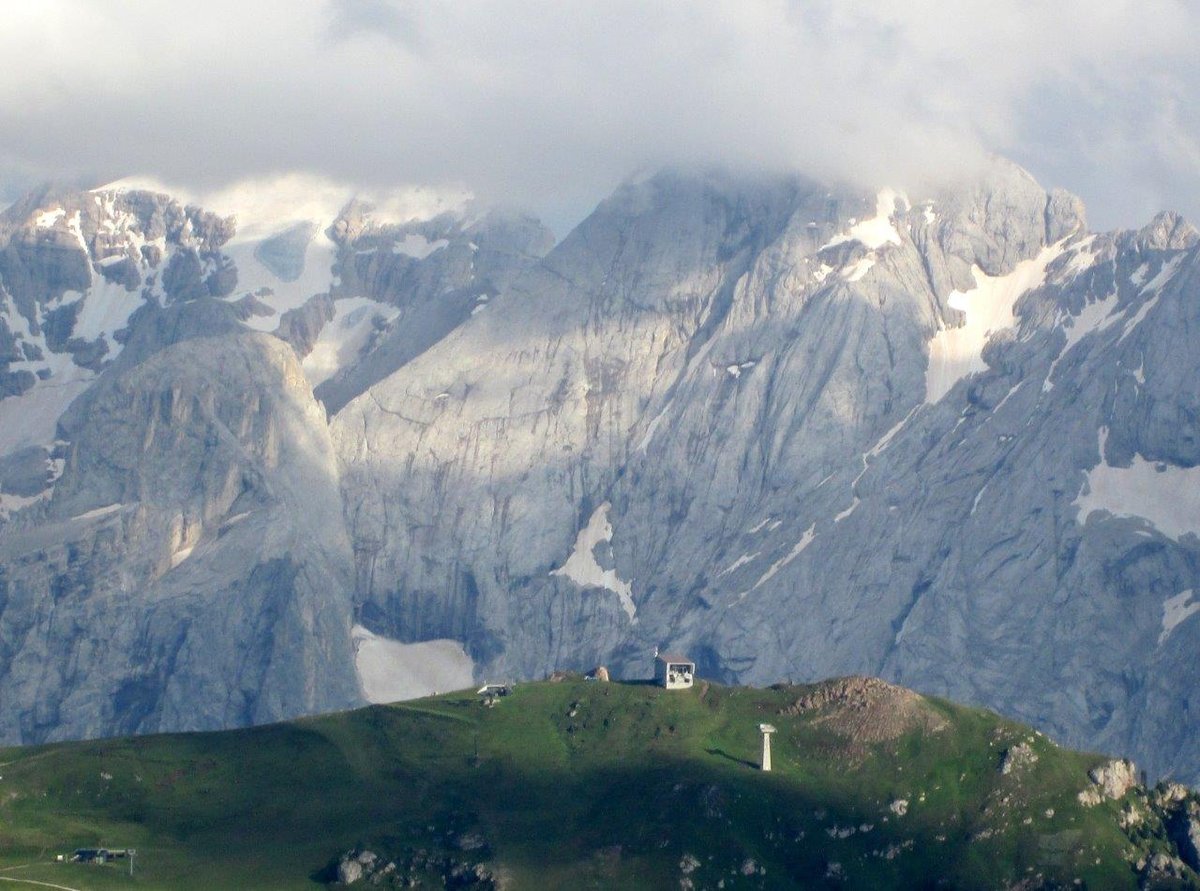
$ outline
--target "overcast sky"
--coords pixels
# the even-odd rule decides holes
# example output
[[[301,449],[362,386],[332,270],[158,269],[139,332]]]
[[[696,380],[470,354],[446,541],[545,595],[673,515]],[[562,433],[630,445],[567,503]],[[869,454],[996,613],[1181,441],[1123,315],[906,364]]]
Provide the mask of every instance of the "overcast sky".
[[[1200,4],[1177,0],[1036,0],[863,0],[689,2],[606,0],[332,0],[326,3],[291,0],[40,0],[6,6],[0,37],[0,186],[7,191],[40,178],[99,182],[139,173],[202,190],[283,171],[303,171],[370,189],[406,184],[467,185],[486,199],[530,206],[561,230],[630,173],[672,163],[801,170],[817,177],[915,190],[993,151],[1019,160],[1046,185],[1062,185],[1084,197],[1093,227],[1138,226],[1163,207],[1200,219]]]

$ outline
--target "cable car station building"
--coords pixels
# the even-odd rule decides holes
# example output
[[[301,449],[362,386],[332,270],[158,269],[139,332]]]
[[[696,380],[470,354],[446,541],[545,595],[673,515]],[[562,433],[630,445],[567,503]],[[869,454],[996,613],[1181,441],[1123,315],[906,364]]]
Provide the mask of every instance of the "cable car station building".
[[[695,663],[686,657],[675,654],[658,654],[655,659],[655,683],[667,689],[684,689],[692,687],[695,671]]]

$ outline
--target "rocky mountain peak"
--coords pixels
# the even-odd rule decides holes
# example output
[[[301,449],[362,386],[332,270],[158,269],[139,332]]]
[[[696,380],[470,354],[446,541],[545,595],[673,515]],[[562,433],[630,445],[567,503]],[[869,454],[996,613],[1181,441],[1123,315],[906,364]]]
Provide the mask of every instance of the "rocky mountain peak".
[[[1200,232],[1180,215],[1172,211],[1164,211],[1155,215],[1151,222],[1137,232],[1136,245],[1143,251],[1183,250],[1193,247],[1200,239]]]

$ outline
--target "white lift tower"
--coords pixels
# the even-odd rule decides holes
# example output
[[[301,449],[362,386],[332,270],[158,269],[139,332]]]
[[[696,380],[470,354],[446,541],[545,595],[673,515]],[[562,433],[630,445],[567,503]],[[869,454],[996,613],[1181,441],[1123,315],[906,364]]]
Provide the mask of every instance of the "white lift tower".
[[[758,725],[763,737],[761,768],[764,771],[771,771],[771,735],[777,732],[775,726],[766,723]]]

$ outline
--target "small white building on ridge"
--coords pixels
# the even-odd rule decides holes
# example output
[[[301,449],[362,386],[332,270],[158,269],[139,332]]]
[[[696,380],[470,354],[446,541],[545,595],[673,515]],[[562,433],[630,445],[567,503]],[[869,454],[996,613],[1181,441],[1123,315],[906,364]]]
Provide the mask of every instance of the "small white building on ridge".
[[[695,671],[695,663],[686,657],[675,654],[657,654],[655,660],[655,682],[667,689],[682,689],[692,687]]]

